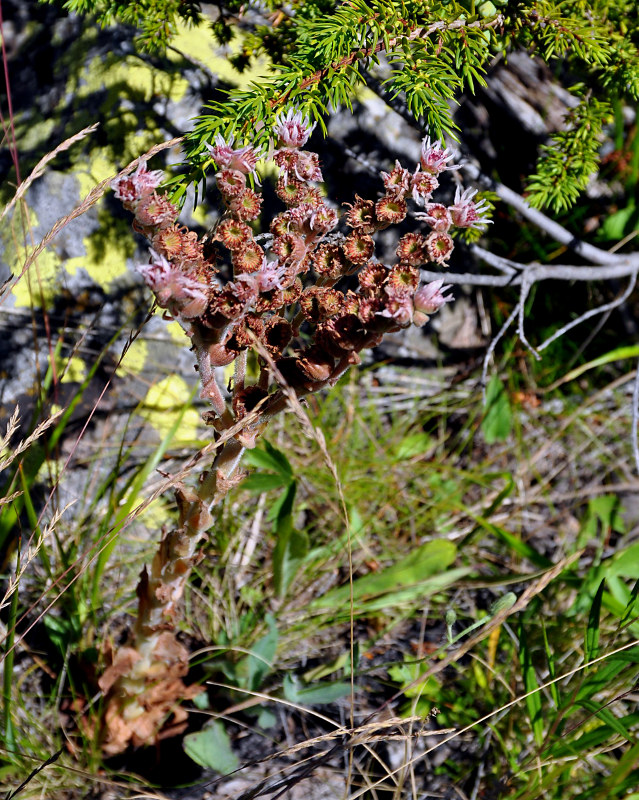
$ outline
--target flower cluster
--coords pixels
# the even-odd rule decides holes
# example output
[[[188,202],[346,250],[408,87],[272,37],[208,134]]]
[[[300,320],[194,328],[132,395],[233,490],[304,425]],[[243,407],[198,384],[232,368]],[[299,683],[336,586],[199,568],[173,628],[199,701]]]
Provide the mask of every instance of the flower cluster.
[[[176,223],[178,209],[156,190],[162,175],[148,170],[142,161],[136,172],[113,183],[116,194],[135,215],[135,227],[150,239],[150,263],[138,267],[161,307],[180,322],[194,344],[204,396],[213,406],[212,424],[228,426],[258,407],[267,415],[277,404],[272,372],[301,395],[335,383],[349,366],[359,362],[359,351],[379,344],[384,334],[412,324],[421,326],[450,299],[441,279],[420,287],[419,267],[428,263],[445,265],[454,247],[450,229],[486,225],[484,203],[473,203],[474,191],[458,189],[452,206],[430,202],[442,172],[458,167],[449,163],[454,155],[428,138],[423,141],[420,162],[412,173],[397,162],[390,173],[381,173],[385,194],[377,200],[355,197],[341,218],[347,232],[337,234],[338,212],[325,202],[318,184],[323,180],[317,153],[302,150],[314,128],[299,111],[292,110],[279,116],[273,129],[276,146],[271,157],[279,170],[276,192],[284,207],[272,220],[269,235],[256,236],[252,225],[261,213],[262,202],[256,168],[264,153],[250,145],[238,147],[220,136],[208,148],[217,167],[216,182],[225,210],[207,248],[194,234]],[[410,232],[399,238],[394,266],[376,261],[374,234],[406,219],[409,199],[424,209],[414,215],[430,228],[430,232]],[[236,362],[236,376],[230,410],[215,380],[214,368]],[[256,347],[262,373],[254,384],[246,386],[243,362],[250,347]],[[259,430],[243,434],[249,447]]]

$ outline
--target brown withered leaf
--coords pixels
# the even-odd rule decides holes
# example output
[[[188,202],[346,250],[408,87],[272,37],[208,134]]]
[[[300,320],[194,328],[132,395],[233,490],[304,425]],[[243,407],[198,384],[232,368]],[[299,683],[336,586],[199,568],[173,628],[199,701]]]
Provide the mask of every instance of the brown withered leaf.
[[[105,695],[109,691],[119,678],[126,674],[130,673],[132,667],[141,657],[137,650],[131,647],[123,646],[117,650],[113,658],[113,662],[105,671],[98,681],[99,687]]]

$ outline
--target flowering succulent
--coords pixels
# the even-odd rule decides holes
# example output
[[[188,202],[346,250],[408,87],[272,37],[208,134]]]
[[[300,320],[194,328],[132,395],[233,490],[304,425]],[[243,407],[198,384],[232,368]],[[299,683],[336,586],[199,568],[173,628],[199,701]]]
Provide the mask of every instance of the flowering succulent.
[[[419,267],[429,262],[445,266],[454,248],[451,229],[481,226],[487,222],[485,202],[474,203],[475,191],[458,189],[452,206],[430,201],[442,172],[456,168],[451,151],[426,136],[422,144],[420,162],[412,172],[397,161],[391,172],[381,172],[385,193],[376,200],[357,197],[342,215],[350,233],[334,234],[339,221],[338,212],[324,201],[316,184],[322,177],[318,154],[302,150],[314,128],[300,111],[293,109],[277,117],[273,130],[277,146],[271,158],[279,169],[276,193],[285,206],[271,221],[269,242],[257,241],[251,224],[261,216],[262,194],[247,185],[247,176],[257,179],[256,166],[263,154],[249,143],[235,148],[233,138],[226,140],[219,135],[209,149],[219,168],[216,178],[225,211],[212,237],[219,250],[215,264],[192,232],[175,224],[177,209],[156,190],[162,175],[148,172],[143,161],[134,174],[113,184],[117,195],[136,213],[136,226],[152,240],[151,263],[138,268],[160,305],[180,322],[193,342],[203,387],[202,396],[210,400],[217,416],[230,425],[229,408],[214,378],[213,367],[233,362],[250,347],[256,347],[262,373],[256,384],[260,389],[260,406],[266,415],[279,403],[277,386],[273,385],[273,366],[300,395],[333,383],[357,359],[358,352],[379,342],[384,334],[413,323],[420,326],[450,299],[439,280],[419,288]],[[409,198],[424,208],[413,215],[431,230],[403,234],[398,243],[395,267],[376,262],[374,234],[406,219]],[[231,398],[230,411],[256,407],[244,377],[235,383],[241,399]],[[252,446],[257,436],[255,427],[237,438]],[[346,277],[358,272],[357,288],[346,286]]]
[[[254,447],[271,417],[285,408],[290,390],[299,397],[335,383],[350,366],[359,363],[361,350],[379,345],[386,333],[427,322],[430,315],[452,300],[441,279],[419,287],[419,267],[428,262],[445,265],[453,250],[452,228],[478,227],[487,222],[485,203],[474,203],[475,192],[458,190],[451,207],[430,201],[440,173],[450,168],[451,153],[425,138],[420,162],[412,173],[397,162],[391,172],[381,174],[385,193],[376,199],[356,198],[342,216],[347,233],[335,232],[340,221],[337,210],[325,202],[316,183],[323,179],[317,154],[300,150],[313,129],[298,110],[278,116],[274,131],[279,147],[272,155],[279,172],[276,194],[285,207],[271,219],[269,234],[257,238],[253,230],[263,207],[256,169],[261,153],[249,143],[238,147],[219,136],[209,150],[219,169],[215,181],[222,200],[223,216],[207,243],[177,222],[178,210],[158,189],[163,174],[148,171],[143,160],[133,175],[113,181],[114,192],[135,215],[134,227],[150,240],[149,262],[137,268],[166,315],[176,319],[190,338],[201,385],[200,396],[212,406],[203,419],[216,429],[221,445],[210,471],[193,490],[178,486],[179,525],[165,536],[148,573],[144,572],[138,588],[138,618],[131,644],[120,648],[99,683],[106,695],[103,749],[112,756],[132,744],[151,742],[178,699],[194,696],[200,690],[181,682],[188,670],[188,652],[175,636],[172,621],[192,565],[197,562],[196,545],[213,520],[209,510],[244,476],[238,467],[243,449]],[[387,266],[375,259],[375,234],[406,219],[410,198],[425,209],[414,216],[431,230],[405,233],[397,243],[397,264]],[[232,391],[219,384],[215,369],[234,364]],[[247,379],[248,349],[256,351],[258,370],[256,380]]]

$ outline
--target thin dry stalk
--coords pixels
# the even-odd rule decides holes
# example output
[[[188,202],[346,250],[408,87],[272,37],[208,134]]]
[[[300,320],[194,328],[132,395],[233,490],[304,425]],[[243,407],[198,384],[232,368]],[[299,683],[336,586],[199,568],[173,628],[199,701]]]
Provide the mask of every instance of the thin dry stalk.
[[[66,140],[60,144],[52,151],[43,156],[32,171],[28,178],[20,184],[13,198],[5,207],[0,215],[0,222],[24,195],[33,183],[44,174],[45,167],[49,163],[59,154],[67,150],[74,144],[97,130],[99,123],[94,123]]]
[[[52,425],[56,422],[63,412],[63,408],[50,416],[39,424],[32,433],[26,439],[19,442],[11,452],[0,461],[0,473],[8,466],[20,455],[27,449]],[[4,450],[8,443],[19,426],[19,408],[17,405],[14,413],[9,421],[5,435],[0,442],[0,451]]]

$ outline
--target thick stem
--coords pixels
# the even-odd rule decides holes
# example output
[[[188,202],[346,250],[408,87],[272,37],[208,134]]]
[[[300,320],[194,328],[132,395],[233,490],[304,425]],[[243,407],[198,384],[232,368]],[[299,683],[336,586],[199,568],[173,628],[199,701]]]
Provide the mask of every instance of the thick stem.
[[[144,567],[137,589],[139,603],[132,644],[116,651],[111,665],[99,681],[101,689],[109,695],[105,717],[106,726],[104,748],[108,754],[116,754],[132,743],[136,746],[154,741],[170,713],[174,713],[176,723],[183,724],[186,712],[176,712],[176,703],[200,692],[199,687],[188,687],[180,680],[188,673],[188,651],[177,639],[175,630],[181,598],[193,567],[197,562],[197,548],[213,521],[211,509],[220,503],[231,487],[241,479],[238,469],[244,447],[234,439],[229,439],[219,451],[210,470],[204,475],[196,488],[178,486],[176,493],[179,511],[179,525],[163,537],[153,560],[150,573]]]

